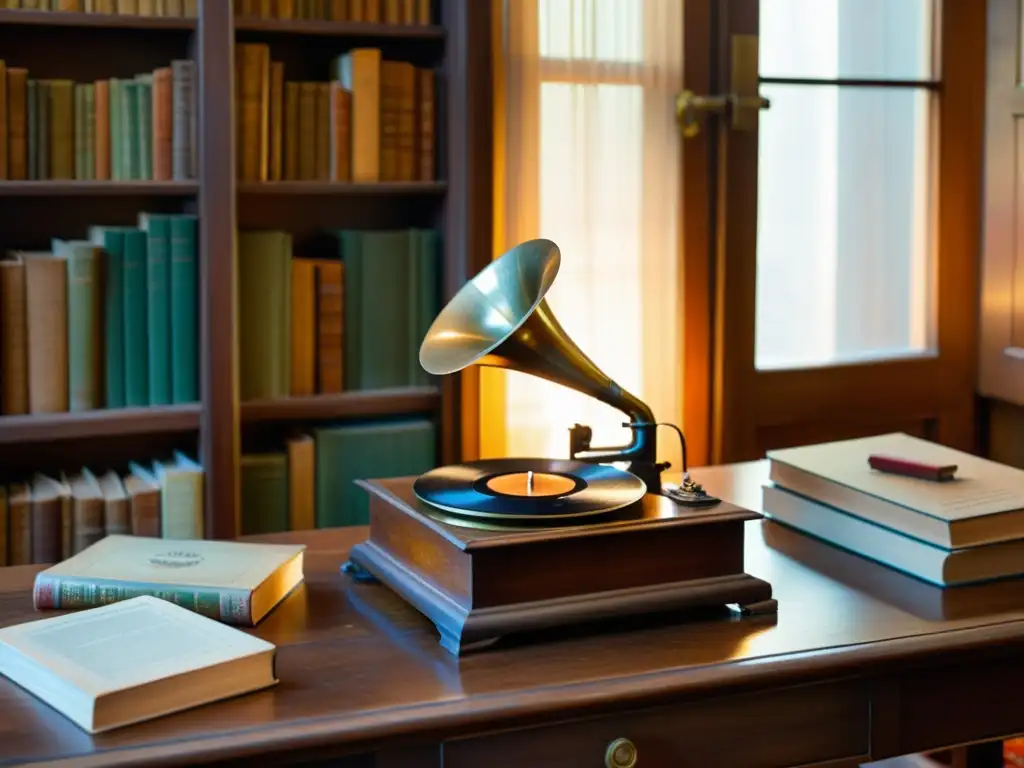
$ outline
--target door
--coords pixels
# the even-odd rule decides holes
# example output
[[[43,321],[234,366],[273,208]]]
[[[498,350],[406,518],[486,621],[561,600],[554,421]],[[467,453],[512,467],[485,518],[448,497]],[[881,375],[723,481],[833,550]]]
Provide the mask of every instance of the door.
[[[1021,141],[1024,136],[1024,94],[1020,87],[1024,80],[1024,59],[1021,52],[1021,31],[1024,25],[1021,0],[989,0],[990,19],[988,43],[985,191],[985,229],[981,309],[980,389],[982,394],[1024,406],[1024,250],[1021,246],[1021,194],[1024,168],[1021,164]]]
[[[706,43],[707,65],[686,70],[680,120],[683,176],[684,422],[692,465],[758,459],[768,449],[895,430],[905,431],[965,449],[974,449],[977,264],[984,51],[984,3],[958,0],[686,0],[686,47]]]

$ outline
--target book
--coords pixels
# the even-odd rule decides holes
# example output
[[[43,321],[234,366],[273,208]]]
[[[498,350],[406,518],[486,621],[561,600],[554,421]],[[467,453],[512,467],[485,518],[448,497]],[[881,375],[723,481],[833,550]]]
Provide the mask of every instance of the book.
[[[985,582],[1019,575],[1024,558],[1024,540],[1006,542],[959,550],[948,550],[905,536],[897,532],[780,488],[765,486],[763,490],[762,511],[771,519],[838,547],[940,587],[946,587]]]
[[[173,540],[139,536],[109,535],[75,555],[37,574],[32,598],[37,609],[72,609],[91,608],[144,595],[155,596],[216,620],[231,624],[254,626],[302,582],[304,545],[286,545],[209,540]]]
[[[778,486],[907,535],[947,549],[956,549],[1024,538],[1024,471],[899,432],[870,437],[768,451],[770,481]],[[869,466],[868,457],[876,453],[924,463],[957,465],[955,480],[940,482],[877,471]]]
[[[276,683],[274,666],[276,651],[275,645],[157,598],[144,595],[119,603],[0,629],[0,673],[56,710],[86,731],[94,734],[269,687]]]

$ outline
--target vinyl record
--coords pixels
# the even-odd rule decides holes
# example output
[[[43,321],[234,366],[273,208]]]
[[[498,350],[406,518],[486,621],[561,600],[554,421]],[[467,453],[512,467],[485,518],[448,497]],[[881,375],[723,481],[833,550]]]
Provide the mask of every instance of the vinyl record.
[[[455,515],[523,523],[561,520],[606,514],[634,503],[645,495],[646,487],[642,480],[630,473],[610,466],[565,460],[514,458],[479,461],[442,467],[426,472],[414,482],[413,491],[421,501]]]

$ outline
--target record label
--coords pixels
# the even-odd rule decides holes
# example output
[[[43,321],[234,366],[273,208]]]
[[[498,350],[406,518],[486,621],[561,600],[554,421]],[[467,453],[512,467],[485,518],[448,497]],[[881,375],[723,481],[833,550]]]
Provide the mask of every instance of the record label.
[[[414,493],[422,501],[454,515],[513,521],[540,521],[601,515],[623,508],[641,499],[647,491],[644,482],[631,473],[606,465],[565,460],[515,458],[479,461],[437,468],[417,478],[413,487]]]

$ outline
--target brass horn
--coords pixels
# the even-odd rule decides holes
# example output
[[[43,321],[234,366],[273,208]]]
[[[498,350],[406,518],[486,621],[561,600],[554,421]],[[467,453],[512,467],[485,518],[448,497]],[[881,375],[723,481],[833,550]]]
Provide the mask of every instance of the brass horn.
[[[650,493],[661,493],[660,473],[669,465],[656,463],[656,424],[651,408],[613,381],[570,339],[553,314],[545,298],[558,273],[561,257],[557,244],[545,239],[536,239],[519,244],[488,265],[458,291],[433,322],[420,347],[419,360],[424,370],[435,375],[449,375],[474,364],[520,371],[566,386],[625,412],[633,436],[627,446],[591,449],[591,428],[578,424],[570,428],[570,459],[594,463],[628,462],[630,471],[645,482]]]

